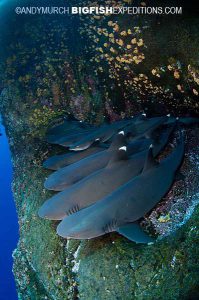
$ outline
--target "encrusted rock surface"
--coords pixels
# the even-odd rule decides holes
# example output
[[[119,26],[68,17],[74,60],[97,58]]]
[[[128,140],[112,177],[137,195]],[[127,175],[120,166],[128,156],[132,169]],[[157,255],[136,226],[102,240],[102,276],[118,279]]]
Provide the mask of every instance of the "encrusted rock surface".
[[[72,113],[80,119],[95,123],[103,122],[106,116],[112,121],[145,110],[151,115],[170,113],[177,115],[198,115],[198,100],[199,70],[198,57],[199,49],[198,32],[199,26],[197,17],[186,14],[182,16],[162,17],[137,17],[123,20],[123,16],[114,17],[111,24],[109,17],[98,19],[85,18],[73,21],[61,17],[57,18],[34,16],[12,16],[8,35],[5,39],[0,36],[1,44],[5,47],[4,52],[5,60],[1,62],[0,87],[1,91],[0,107],[10,144],[14,169],[13,191],[19,217],[20,237],[18,247],[14,254],[14,271],[20,300],[64,300],[69,299],[92,300],[181,300],[198,299],[199,295],[198,276],[199,272],[198,265],[199,248],[198,241],[199,210],[198,206],[199,192],[199,131],[196,125],[186,130],[186,151],[182,172],[185,178],[175,183],[172,189],[159,205],[141,221],[142,227],[159,238],[154,245],[137,245],[114,233],[88,241],[63,240],[56,235],[56,223],[40,219],[37,215],[38,208],[52,194],[43,188],[43,182],[50,173],[42,168],[42,161],[49,156],[62,151],[59,147],[50,146],[43,140],[46,127],[66,113]],[[133,59],[129,56],[129,51],[135,51]],[[79,5],[80,1],[73,0],[72,4]],[[132,50],[128,50],[130,38]],[[81,5],[90,3],[85,0]]]

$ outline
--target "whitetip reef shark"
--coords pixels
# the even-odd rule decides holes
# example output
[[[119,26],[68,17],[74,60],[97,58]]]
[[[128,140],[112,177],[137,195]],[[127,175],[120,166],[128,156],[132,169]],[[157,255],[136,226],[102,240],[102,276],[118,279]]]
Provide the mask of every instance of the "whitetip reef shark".
[[[47,141],[75,150],[49,158],[44,162],[43,166],[52,170],[57,170],[45,181],[45,188],[61,192],[45,201],[39,211],[39,217],[55,220],[62,220],[57,229],[57,233],[64,238],[85,239],[94,238],[110,232],[116,231],[132,241],[139,243],[149,243],[155,240],[145,233],[139,225],[140,219],[154,207],[169,190],[176,178],[175,174],[183,160],[184,152],[184,140],[181,132],[176,148],[173,152],[159,162],[154,159],[166,145],[173,130],[176,126],[181,131],[181,127],[199,123],[199,117],[177,117],[171,116],[147,118],[145,114],[139,114],[133,118],[99,126],[93,126],[70,117],[65,119],[62,124],[54,126],[47,131]],[[154,146],[149,148],[150,144]]]
[[[39,216],[45,218],[53,220],[61,220],[67,215],[69,215],[96,202],[106,196],[131,179],[136,176],[142,171],[150,143],[153,143],[153,147],[152,151],[154,156],[157,156],[167,143],[174,126],[172,126],[162,131],[161,136],[153,140],[151,139],[145,139],[131,143],[130,148],[124,146],[114,151],[106,167],[99,170],[84,178],[75,184],[61,192],[44,202],[44,203],[39,210]],[[143,147],[142,151],[138,152],[138,146]],[[134,153],[133,155],[129,156],[129,154]]]
[[[176,148],[169,156],[159,162],[154,159],[152,152],[152,148],[150,147],[144,167],[141,174],[126,183],[115,191],[94,204],[75,213],[64,218],[58,226],[57,229],[57,234],[65,238],[82,239],[90,239],[115,231],[123,235],[132,241],[139,243],[148,243],[153,240],[144,233],[143,233],[136,222],[152,209],[162,198],[169,190],[175,178],[175,174],[182,162],[184,154],[184,140],[181,135]]]
[[[68,187],[94,172],[106,166],[108,162],[111,157],[114,150],[120,148],[117,146],[122,146],[124,142],[124,137],[120,134],[115,137],[109,149],[99,152],[83,159],[73,164],[60,169],[55,172],[48,177],[44,184],[44,187],[49,190],[62,191],[67,187]],[[142,129],[142,134],[140,134],[140,138],[143,135],[150,135],[154,128],[155,130],[159,126],[164,123],[166,117],[159,117],[154,120],[150,122],[143,126],[143,122],[139,123]],[[125,131],[120,131],[123,132],[123,136]],[[120,135],[120,141],[118,139]],[[139,127],[139,125],[136,126]]]

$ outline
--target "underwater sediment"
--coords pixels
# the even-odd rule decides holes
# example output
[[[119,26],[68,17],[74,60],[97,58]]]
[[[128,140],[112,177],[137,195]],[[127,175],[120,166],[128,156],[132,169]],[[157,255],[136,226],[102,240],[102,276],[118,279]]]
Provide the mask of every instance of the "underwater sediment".
[[[58,300],[67,299],[130,299],[193,299],[198,297],[198,219],[199,139],[198,126],[185,127],[185,158],[182,168],[185,179],[175,183],[172,189],[158,206],[140,222],[144,229],[159,238],[154,245],[136,245],[115,233],[89,241],[63,240],[56,235],[57,223],[40,219],[37,214],[40,207],[53,193],[44,189],[43,183],[51,172],[43,169],[42,162],[50,156],[65,153],[63,148],[45,143],[46,128],[69,113],[91,124],[101,124],[108,119],[114,121],[144,111],[153,116],[170,113],[176,116],[198,116],[198,53],[199,48],[198,33],[199,24],[194,15],[192,17],[180,16],[156,18],[152,17],[134,18],[124,22],[124,17],[87,18],[73,20],[49,18],[41,19],[37,16],[30,19],[25,17],[21,18],[21,29],[10,25],[11,38],[6,40],[7,57],[1,67],[1,94],[0,105],[8,135],[11,148],[15,175],[13,185],[13,191],[19,217],[20,233],[20,241],[14,256],[14,269],[19,299],[54,299]]]

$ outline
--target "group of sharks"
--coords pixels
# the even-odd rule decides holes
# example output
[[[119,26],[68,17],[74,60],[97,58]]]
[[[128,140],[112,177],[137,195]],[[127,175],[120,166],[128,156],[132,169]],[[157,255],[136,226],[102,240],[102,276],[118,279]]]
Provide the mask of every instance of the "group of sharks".
[[[139,220],[154,208],[154,207],[170,189],[176,177],[177,172],[183,160],[184,154],[184,140],[182,126],[199,122],[199,118],[178,118],[167,116],[148,118],[144,113],[133,117],[97,127],[75,120],[67,119],[60,125],[54,126],[47,131],[47,142],[60,145],[67,149],[66,154],[52,156],[43,163],[44,167],[54,171],[46,180],[44,184],[46,189],[58,192],[42,205],[38,213],[40,217],[52,220],[61,220],[57,228],[57,234],[65,238],[82,239],[91,239],[114,231],[137,243],[148,243],[155,242],[153,238],[143,231],[139,224]],[[165,158],[157,160],[158,156],[173,137],[176,145]],[[178,135],[175,139],[174,130]]]

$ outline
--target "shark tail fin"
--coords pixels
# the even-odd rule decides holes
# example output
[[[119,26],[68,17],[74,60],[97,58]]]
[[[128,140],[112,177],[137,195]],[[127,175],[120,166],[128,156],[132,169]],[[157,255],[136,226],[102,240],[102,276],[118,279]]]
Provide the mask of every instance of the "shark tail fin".
[[[124,236],[128,239],[138,244],[138,243],[142,243],[146,244],[153,243],[156,241],[146,233],[145,233],[137,222],[133,222],[118,228],[116,231],[120,234]]]

